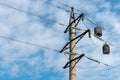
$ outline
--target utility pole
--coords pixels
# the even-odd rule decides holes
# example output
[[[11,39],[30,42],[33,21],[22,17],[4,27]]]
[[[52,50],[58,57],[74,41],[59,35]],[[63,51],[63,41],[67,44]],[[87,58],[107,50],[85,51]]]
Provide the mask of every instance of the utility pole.
[[[70,63],[69,72],[69,80],[76,80],[76,60]],[[75,52],[76,54],[76,41],[75,40],[71,42],[70,43],[70,52],[75,54],[70,54],[69,59],[69,60],[73,60],[76,56]],[[74,21],[70,26],[69,31],[69,35],[70,41],[76,37],[76,30],[72,28],[75,27],[76,23]],[[74,10],[73,6],[71,9],[71,13],[69,23],[70,23],[75,20]]]
[[[74,13],[74,9],[72,6],[71,11],[70,17],[69,24],[65,30],[64,33],[67,33],[69,30],[69,42],[66,43],[64,47],[60,50],[60,54],[61,53],[69,48],[69,52],[66,53],[69,54],[69,62],[67,62],[65,66],[63,68],[65,69],[69,67],[69,80],[76,80],[76,65],[79,61],[84,55],[84,54],[79,55],[81,56],[76,57],[76,45],[88,32],[89,36],[90,39],[90,29],[86,30],[81,34],[76,36],[76,30],[77,28],[76,27],[78,24],[80,20],[84,20],[84,15],[82,12],[76,19]]]
[[[67,33],[69,30],[69,40],[65,45],[60,51],[60,53],[65,52],[63,53],[69,54],[69,62],[67,62],[65,66],[62,68],[65,69],[69,67],[69,80],[76,80],[76,64],[80,61],[83,56],[85,56],[85,54],[83,53],[76,57],[76,45],[88,32],[88,37],[91,38],[91,30],[89,29],[86,30],[80,34],[76,36],[76,30],[81,30],[76,27],[80,21],[81,20],[83,21],[85,17],[84,14],[85,13],[81,13],[77,18],[75,18],[74,9],[75,8],[71,7],[71,12],[69,22],[69,24],[65,30],[64,33]],[[102,35],[102,31],[101,27],[98,26],[94,28],[94,36],[99,39],[103,41],[105,41],[100,38]],[[109,54],[110,52],[110,48],[108,44],[106,42],[103,46],[103,53],[105,54]],[[92,59],[88,57],[87,57],[88,59],[98,63],[100,63],[99,61]],[[69,52],[66,52],[67,49],[69,49]]]

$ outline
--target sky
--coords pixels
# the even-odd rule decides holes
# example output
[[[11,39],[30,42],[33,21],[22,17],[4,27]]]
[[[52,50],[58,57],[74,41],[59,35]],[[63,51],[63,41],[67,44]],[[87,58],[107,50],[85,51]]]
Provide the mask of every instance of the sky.
[[[81,29],[83,29],[77,32],[77,36],[83,32],[82,30],[87,30],[89,28],[91,31],[93,33],[95,27],[97,26],[90,22],[86,19],[86,17],[90,19],[98,25],[102,27],[102,30],[103,34],[101,38],[106,42],[101,41],[93,36],[89,39],[87,34],[76,46],[78,54],[84,53],[85,55],[100,61],[106,64],[108,64],[111,66],[106,66],[103,64],[99,64],[90,60],[86,59],[88,58],[83,57],[76,66],[77,80],[120,80],[120,57],[119,59],[120,53],[120,49],[119,51],[120,45],[120,33],[119,29],[120,21],[120,5],[120,1],[110,0],[0,0],[0,76],[0,80],[54,80],[68,80],[69,78],[69,69],[65,69],[61,68],[68,62],[68,59],[69,55],[61,53],[56,52],[52,50],[49,50],[52,49],[61,50],[61,49],[69,39],[69,37],[68,33],[64,34],[64,31],[69,23],[69,19],[70,13],[65,11],[66,10],[71,10],[70,7],[74,7],[75,11],[75,12],[79,14],[84,13],[85,17],[84,21],[80,21],[80,22],[77,27]],[[102,52],[102,47],[105,42],[109,44],[110,44],[110,54],[105,56]],[[44,48],[22,43],[18,41],[15,41],[4,38],[7,37],[11,38],[15,40],[19,40],[25,42],[27,42],[41,46],[47,47],[51,49],[48,49]],[[60,25],[60,23],[64,24],[64,26]],[[76,17],[80,15],[75,15]],[[30,13],[25,13],[28,12]]]

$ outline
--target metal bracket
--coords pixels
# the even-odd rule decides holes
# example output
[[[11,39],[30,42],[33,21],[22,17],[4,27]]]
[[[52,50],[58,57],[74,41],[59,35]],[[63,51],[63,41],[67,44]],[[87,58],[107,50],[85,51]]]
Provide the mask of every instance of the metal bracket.
[[[89,29],[87,30],[73,39],[66,43],[66,44],[60,51],[61,54],[65,49],[66,51],[66,47],[73,41],[79,38],[80,38],[79,41],[81,40],[82,37],[83,38],[86,33],[89,32]],[[78,41],[77,42],[78,44]]]
[[[81,55],[73,59],[66,63],[66,64],[63,68],[65,69],[69,67],[71,62],[75,61],[76,60],[77,60],[75,64],[76,65],[85,54],[81,54]]]
[[[82,20],[84,20],[84,14],[82,12],[81,14],[68,25],[64,32],[65,33],[66,33],[72,24],[77,21],[77,22],[75,26],[79,25],[78,24],[82,17]]]

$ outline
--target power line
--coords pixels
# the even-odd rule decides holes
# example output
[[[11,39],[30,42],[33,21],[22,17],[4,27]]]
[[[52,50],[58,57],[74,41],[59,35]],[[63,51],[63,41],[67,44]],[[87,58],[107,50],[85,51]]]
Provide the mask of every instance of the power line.
[[[120,70],[120,66],[118,67],[110,65],[96,59],[89,57],[85,55],[83,57],[87,58],[87,59],[96,63],[98,63],[98,65],[97,66],[85,67],[87,68],[83,67],[76,66],[80,69],[88,69],[97,68],[99,64],[104,64],[102,65],[112,68],[110,69],[115,69]],[[78,54],[78,53],[77,52],[77,54]],[[83,53],[82,52],[82,54],[83,54]],[[73,58],[73,60],[74,60],[74,59]]]
[[[110,45],[118,48],[120,48],[120,46],[116,46],[116,45],[114,45],[113,43],[111,43],[101,38],[100,37],[94,34],[91,32],[91,35],[93,35],[96,38],[99,39],[100,41],[107,43]],[[85,27],[88,29],[87,25],[85,23],[83,23]],[[94,42],[91,40],[92,43],[97,46],[96,44],[94,44]],[[80,30],[80,29],[79,29]],[[99,46],[99,45],[98,46]]]
[[[56,1],[56,2],[61,4],[67,7],[71,8],[72,7],[67,4],[63,3],[59,1]]]
[[[13,9],[27,14],[35,16],[40,18],[45,19],[58,24],[62,26],[67,26],[65,24],[57,22],[57,21],[51,19],[38,15],[31,12],[26,11],[22,9],[19,9],[15,7],[5,4],[0,2],[0,5]]]
[[[72,11],[65,9],[64,8],[54,4],[49,2],[45,0],[39,0],[50,5],[59,9],[63,10],[68,13],[69,13]]]
[[[37,47],[46,49],[51,50],[55,52],[60,53],[60,51],[58,50],[47,47],[33,43],[20,40],[12,38],[5,36],[0,35],[0,38],[2,38],[14,41],[25,44],[30,45]],[[119,69],[117,67],[109,65],[98,60],[91,58],[87,56],[82,56],[90,60],[99,64],[101,63],[102,64],[106,66],[110,66],[108,67]],[[74,54],[81,55],[77,53],[65,52],[66,51],[62,52],[62,53],[70,55],[68,54]],[[81,69],[82,69],[82,68],[81,67]],[[86,69],[87,69],[87,68],[86,67]],[[89,69],[89,68],[88,67],[88,69]]]
[[[68,13],[70,13],[70,10],[68,10],[62,7],[49,2],[45,0],[39,0],[50,5],[59,9],[63,10]],[[61,4],[65,6],[66,7],[70,8],[73,7],[66,4],[59,1],[56,1],[56,2]],[[79,11],[81,13],[83,12],[78,9],[75,9],[77,12],[73,12],[77,15],[81,15],[78,13]]]
[[[102,26],[102,29],[106,31],[108,33],[112,34],[113,36],[113,34],[117,36],[120,36],[120,34],[118,33],[116,33],[107,29],[108,28],[103,28]],[[86,18],[87,20],[88,21],[94,25],[96,26],[100,26],[92,20],[88,18]],[[85,23],[83,24],[88,28]]]
[[[77,68],[82,69],[94,69],[98,67],[99,65],[98,63],[97,65],[88,67],[83,67],[77,66]]]
[[[91,35],[103,42],[108,43],[108,44],[117,48],[120,48],[120,46],[118,46],[105,40],[96,35],[92,33],[91,34]],[[98,45],[93,42],[91,38],[91,41],[94,45],[99,47],[100,46],[102,45]],[[78,28],[77,28],[77,30],[82,30]]]
[[[69,8],[73,7],[69,5],[59,1],[56,1],[56,2]],[[77,14],[79,14],[79,12],[82,13],[82,11],[78,9],[74,8],[78,13],[74,13]]]
[[[93,38],[89,38],[92,44],[98,47],[100,47],[102,46],[97,44],[91,39]]]
[[[7,37],[3,36],[0,36],[2,38],[3,38],[15,41],[26,44],[32,45],[38,47],[47,49],[52,50],[59,53],[59,51],[48,47],[46,47],[32,43],[19,40]],[[4,5],[5,6],[19,11],[32,15],[42,18],[52,21],[59,24],[59,25],[66,26],[63,24],[58,22],[44,17],[34,14],[30,12],[25,11],[21,9],[18,9],[14,7],[4,4],[0,3],[0,5]],[[93,60],[92,58],[90,59],[89,57],[85,56],[87,58],[95,62],[96,62],[106,65],[104,66],[108,66],[113,67],[113,66],[106,64],[97,60]],[[105,42],[102,38],[101,40]],[[64,52],[65,54],[67,53],[65,52]]]
[[[56,5],[44,0],[39,0],[46,3],[57,8],[65,11],[66,12],[70,13],[70,10],[68,10]],[[98,24],[94,22],[94,21],[89,18],[85,17],[86,20],[93,24],[98,26]],[[67,4],[63,3],[59,1],[56,1],[56,2],[61,4],[69,8],[73,7],[71,6],[70,6]],[[81,15],[79,14],[82,13],[82,11],[78,9],[74,8],[77,12],[73,12],[77,15]]]
[[[99,25],[94,21],[89,18],[88,18],[85,16],[84,18],[91,23],[97,26]],[[75,8],[74,9],[74,10],[78,11],[74,13],[77,15],[80,15],[80,13],[84,13],[80,10]],[[59,3],[67,7],[71,8],[73,6],[69,6],[68,4],[63,3],[59,1],[56,1]],[[68,10],[68,12],[69,12],[69,11]]]
[[[114,45],[114,44],[104,40],[105,39],[103,39],[92,33],[91,32],[92,35],[101,41],[107,43],[112,46],[117,47],[115,48],[120,48],[120,46]]]
[[[29,14],[30,15],[31,15],[44,19],[54,22],[62,26],[68,26],[66,24],[60,23],[56,21],[42,16],[35,14],[31,12],[26,11],[22,9],[19,9],[15,7],[5,4],[0,2],[0,5],[10,8],[11,8],[18,11]],[[63,8],[59,6],[57,6],[44,0],[39,0],[42,1],[53,6],[65,11],[70,13],[70,10],[66,10]],[[97,25],[97,24],[88,18],[85,17],[88,21]],[[65,6],[69,6],[70,8],[70,6],[66,4],[66,5],[63,3]],[[81,14],[78,13],[74,13],[79,15]],[[75,9],[78,11],[81,11],[77,9]],[[63,2],[58,2],[61,3]]]
[[[40,45],[30,42],[20,40],[12,38],[2,35],[0,35],[0,38],[7,39],[13,41],[14,41],[28,45],[31,45],[37,47],[46,49],[51,50],[55,52],[60,53],[60,51],[59,50],[48,47]],[[70,55],[69,54],[75,55],[73,54],[79,55],[81,55],[77,53],[73,53],[65,51],[63,52],[62,53]]]
[[[106,32],[112,34],[110,35],[119,36],[120,38],[120,34],[118,33],[116,33],[105,28],[106,29],[103,28]]]
[[[53,6],[57,8],[65,11],[66,12],[70,13],[70,10],[68,10],[56,5],[44,0],[39,0],[42,1]],[[99,26],[97,23],[89,18],[85,17],[85,19],[96,26]],[[55,1],[69,8],[71,8],[71,6],[67,4],[63,3],[59,1]],[[120,34],[115,33],[106,29],[107,28],[102,28],[105,30],[108,32],[109,32],[116,35],[120,36]],[[77,12],[75,12],[75,14],[80,15],[79,13],[82,13],[82,11],[78,9],[74,8]]]
[[[92,57],[84,56],[86,58],[90,60],[99,64],[102,64],[108,67],[108,66],[112,68],[116,68],[115,67],[105,63],[100,61],[96,59],[90,58]]]
[[[14,41],[25,44],[30,45],[41,48],[48,49],[56,52],[60,52],[58,50],[47,47],[33,43],[29,42],[16,39],[5,36],[0,35],[0,38],[2,38]]]
[[[1,5],[14,9],[28,14],[42,18],[52,21],[64,26],[64,25],[55,21],[41,16],[34,14],[30,12],[28,12],[24,10],[13,7],[6,4],[0,3],[0,5]],[[32,45],[38,47],[44,48],[55,51],[55,52],[59,52],[60,51],[56,50],[46,47],[38,45],[33,43],[22,41],[15,39],[3,36],[0,36],[1,38],[5,38],[11,40],[19,42],[26,44]],[[99,39],[102,41],[107,42],[103,40],[103,39],[96,37]],[[97,37],[95,35],[93,36]],[[106,65],[106,64],[105,63],[105,65]]]
[[[51,5],[57,8],[65,11],[66,12],[70,13],[70,10],[68,10],[56,5],[44,0],[39,0],[41,1]],[[89,18],[85,17],[85,19],[96,26],[99,26],[97,23]],[[63,3],[59,1],[55,1],[69,8],[71,8],[71,6],[67,4]],[[82,11],[78,9],[74,8],[77,12],[75,12],[75,14],[80,15],[81,12],[82,14]],[[105,31],[109,32],[116,35],[120,36],[120,34],[115,33],[112,31],[110,31],[105,28],[102,29],[107,30]]]

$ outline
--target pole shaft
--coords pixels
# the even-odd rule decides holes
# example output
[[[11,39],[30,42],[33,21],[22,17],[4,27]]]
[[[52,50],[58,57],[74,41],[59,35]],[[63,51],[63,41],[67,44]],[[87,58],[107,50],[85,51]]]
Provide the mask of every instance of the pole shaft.
[[[70,69],[69,69],[69,80],[76,80],[76,66],[75,65],[76,65],[76,61],[74,61],[70,63]],[[74,53],[74,54],[70,54],[70,56],[69,56],[69,60],[71,60],[74,59],[76,57],[76,55],[74,55],[76,53],[76,41],[75,40],[70,43],[70,51],[71,53]],[[69,29],[69,36],[70,36],[70,40],[74,39],[76,37],[76,29],[71,28]],[[76,24],[75,22],[72,23],[70,27],[75,27]],[[74,20],[73,17],[74,17],[74,12],[72,12],[73,13],[73,16],[71,16],[72,18],[70,18],[71,19],[70,21],[71,22],[72,19]],[[73,8],[72,8],[73,9]],[[73,11],[73,10],[72,11]]]

